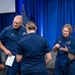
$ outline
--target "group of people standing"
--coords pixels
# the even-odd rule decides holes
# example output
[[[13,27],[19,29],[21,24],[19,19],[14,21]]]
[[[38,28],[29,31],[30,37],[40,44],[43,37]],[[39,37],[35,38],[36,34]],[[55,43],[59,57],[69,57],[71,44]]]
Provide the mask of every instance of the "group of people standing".
[[[9,55],[10,56],[14,55],[15,57],[15,59],[12,66],[10,66],[6,65],[6,75],[16,75],[18,71],[19,75],[47,75],[46,65],[50,62],[52,58],[51,54],[51,50],[57,51],[57,53],[55,65],[55,70],[54,75],[75,75],[74,69],[75,69],[75,41],[73,37],[71,37],[72,32],[72,28],[70,24],[65,24],[62,29],[62,34],[64,34],[60,37],[58,37],[58,38],[53,48],[54,49],[51,49],[46,39],[43,37],[36,34],[37,27],[35,23],[33,21],[29,21],[26,25],[26,27],[23,26],[22,24],[23,24],[22,20],[23,20],[21,15],[17,15],[17,17],[16,15],[13,21],[13,24],[12,25],[5,28],[4,28],[0,34],[0,48],[4,51],[6,55],[6,59],[7,59]],[[5,44],[5,46],[3,45],[2,40],[4,40]]]
[[[52,59],[51,54],[51,49],[47,42],[47,40],[45,38],[38,35],[36,33],[37,28],[34,22],[32,21],[28,22],[28,24],[26,24],[26,27],[23,26],[22,23],[23,25],[22,20],[22,16],[20,15],[18,15],[14,18],[13,23],[11,26],[9,26],[2,30],[2,32],[0,34],[0,48],[4,51],[6,55],[6,59],[7,59],[9,55],[10,56],[14,55],[15,57],[15,59],[12,66],[10,66],[6,65],[6,75],[16,75],[17,73],[18,70],[19,75],[47,75],[46,66],[51,60]],[[2,43],[2,39],[3,40],[5,41],[5,45],[6,45],[5,47]]]

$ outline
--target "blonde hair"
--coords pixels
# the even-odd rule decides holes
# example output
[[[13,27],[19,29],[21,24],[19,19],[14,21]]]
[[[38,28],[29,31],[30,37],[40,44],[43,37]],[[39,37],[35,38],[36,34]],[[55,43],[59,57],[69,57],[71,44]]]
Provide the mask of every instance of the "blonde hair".
[[[62,33],[63,31],[63,30],[66,26],[69,30],[69,33],[71,36],[72,32],[72,28],[71,24],[65,24],[62,29]]]
[[[33,21],[29,21],[26,25],[26,27],[30,30],[35,30],[36,29],[36,25]]]

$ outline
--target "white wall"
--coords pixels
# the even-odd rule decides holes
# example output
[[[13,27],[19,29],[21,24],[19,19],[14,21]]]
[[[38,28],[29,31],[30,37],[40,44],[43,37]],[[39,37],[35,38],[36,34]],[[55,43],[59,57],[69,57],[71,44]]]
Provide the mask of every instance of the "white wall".
[[[16,12],[15,5],[16,7],[15,3],[16,5],[15,0],[0,0],[0,14],[5,13],[6,13]]]

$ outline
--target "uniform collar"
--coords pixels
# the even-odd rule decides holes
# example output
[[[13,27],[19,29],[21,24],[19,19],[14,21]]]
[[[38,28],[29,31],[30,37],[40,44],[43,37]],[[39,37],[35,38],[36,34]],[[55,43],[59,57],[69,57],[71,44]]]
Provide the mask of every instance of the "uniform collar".
[[[29,35],[33,35],[37,33],[29,33]]]
[[[63,36],[64,39],[67,39],[71,38],[71,34],[68,38],[66,38]]]
[[[11,24],[11,29],[14,29],[15,30],[12,25]],[[21,28],[23,29],[23,26],[22,26],[18,29],[22,29]]]

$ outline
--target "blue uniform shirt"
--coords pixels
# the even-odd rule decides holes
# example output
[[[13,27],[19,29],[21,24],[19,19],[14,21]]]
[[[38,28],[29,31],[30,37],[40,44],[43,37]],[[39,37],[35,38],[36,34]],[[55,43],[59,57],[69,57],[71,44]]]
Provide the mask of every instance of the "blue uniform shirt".
[[[21,25],[20,29],[16,30],[12,27],[14,26],[9,26],[4,29],[3,30],[0,34],[0,40],[4,40],[5,44],[7,49],[11,51],[13,55],[16,55],[18,45],[18,41],[26,35],[26,31],[23,25],[22,27]]]
[[[33,73],[31,72],[46,72],[46,68],[45,59],[44,55],[49,52],[51,51],[51,49],[48,44],[45,38],[43,37],[41,37],[34,33],[31,33],[19,41],[19,45],[18,52],[16,53],[23,55],[22,63],[21,68],[22,71],[30,73],[29,72]]]
[[[69,75],[75,75],[75,57],[74,60],[71,61],[69,68]],[[70,48],[68,52],[74,54],[75,56],[75,39],[73,39],[71,43],[71,44]]]
[[[75,54],[75,39],[73,39],[71,43],[71,44],[70,48],[68,52],[74,54]]]
[[[61,66],[65,65],[68,60],[68,53],[60,50],[60,49],[59,47],[57,54],[56,62],[58,62]],[[60,47],[66,48],[65,47],[65,46],[69,48],[67,49],[70,49],[71,42],[73,38],[71,37],[66,38],[62,36],[58,38],[56,42],[57,43],[61,46]]]

